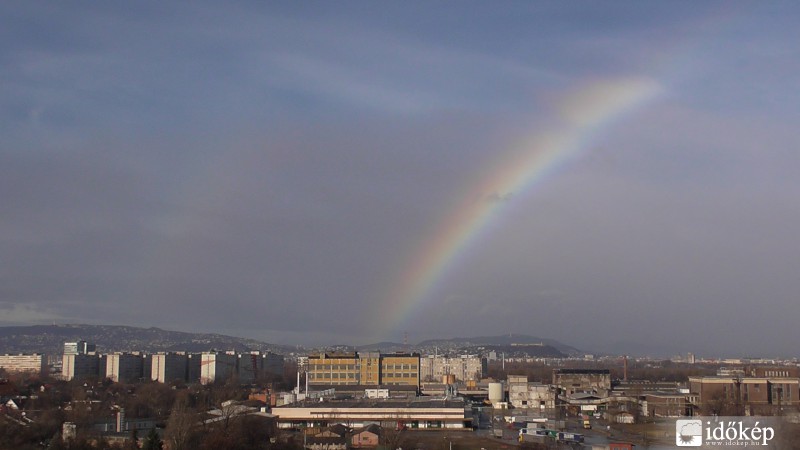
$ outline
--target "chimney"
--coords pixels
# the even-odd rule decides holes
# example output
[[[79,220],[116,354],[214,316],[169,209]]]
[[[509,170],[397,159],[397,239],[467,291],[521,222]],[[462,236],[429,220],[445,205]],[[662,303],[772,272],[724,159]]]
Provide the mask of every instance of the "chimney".
[[[623,361],[623,379],[624,381],[628,381],[628,359],[627,355],[625,355]]]

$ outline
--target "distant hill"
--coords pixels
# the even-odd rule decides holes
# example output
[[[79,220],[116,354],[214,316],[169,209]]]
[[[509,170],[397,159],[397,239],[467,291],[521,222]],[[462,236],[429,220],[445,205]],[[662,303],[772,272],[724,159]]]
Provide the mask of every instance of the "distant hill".
[[[494,351],[498,356],[503,355],[507,358],[564,358],[570,355],[560,351],[551,345],[541,344],[535,344],[496,345],[483,345],[472,347],[464,347],[464,352],[471,354],[485,353],[488,351]]]
[[[491,349],[510,347],[515,345],[534,344],[541,344],[565,355],[581,355],[585,353],[577,348],[564,344],[556,340],[541,338],[533,336],[516,334],[507,334],[509,335],[473,337],[444,339],[426,340],[416,345],[417,348],[438,348],[442,349],[461,348],[478,348],[483,347],[489,349],[489,347],[497,347]]]
[[[577,355],[583,355],[585,352],[552,339],[544,339],[532,336],[511,334],[499,336],[467,337],[427,340],[414,345],[408,345],[392,342],[383,342],[359,346],[355,349],[359,351],[380,351],[384,353],[415,351],[426,354],[455,352],[466,353],[481,353],[494,350],[499,353],[504,352],[508,356],[515,354],[520,356],[524,355],[544,357],[561,357]]]
[[[405,345],[401,343],[389,342],[380,342],[380,343],[358,346],[357,349],[359,351],[379,351],[383,353],[405,352],[410,349],[413,350],[414,348],[413,346]]]
[[[144,328],[125,326],[99,325],[35,325],[24,326],[0,327],[0,353],[33,353],[62,354],[64,342],[82,340],[96,344],[98,352],[132,351],[151,352],[176,351],[189,351],[193,352],[208,351],[212,349],[246,351],[250,350],[271,351],[277,353],[289,353],[297,348],[270,344],[255,340],[216,334],[194,333],[172,331],[155,328]]]

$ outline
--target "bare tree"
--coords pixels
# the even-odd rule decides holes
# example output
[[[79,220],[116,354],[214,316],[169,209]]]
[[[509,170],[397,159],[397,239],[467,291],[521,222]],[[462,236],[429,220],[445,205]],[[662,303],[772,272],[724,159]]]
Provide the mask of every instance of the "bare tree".
[[[176,401],[170,414],[165,432],[165,438],[170,444],[171,450],[187,450],[191,448],[192,438],[198,419],[196,413],[189,408],[187,399],[184,397],[179,397]]]
[[[725,415],[732,411],[731,403],[724,393],[720,392],[715,392],[702,406],[702,410],[705,415]]]
[[[381,429],[380,442],[388,450],[394,450],[398,448],[402,438],[402,429],[398,426],[396,427],[384,427]]]

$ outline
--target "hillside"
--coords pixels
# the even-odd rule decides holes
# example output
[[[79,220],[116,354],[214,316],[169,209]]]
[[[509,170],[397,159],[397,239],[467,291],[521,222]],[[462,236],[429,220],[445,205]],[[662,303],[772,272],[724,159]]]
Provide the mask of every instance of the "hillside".
[[[437,348],[441,351],[445,351],[455,349],[477,349],[481,348],[492,349],[500,349],[517,345],[541,344],[544,347],[548,347],[555,350],[558,353],[571,356],[584,354],[584,352],[574,347],[567,345],[555,340],[526,335],[512,334],[507,335],[440,339],[423,341],[416,345],[417,348]],[[556,355],[554,353],[546,349],[542,349],[543,353]]]
[[[62,352],[64,342],[82,340],[96,344],[98,352],[133,351],[151,352],[170,351],[207,351],[212,349],[245,351],[250,350],[270,351],[278,353],[287,353],[297,349],[262,342],[256,340],[216,334],[194,333],[164,330],[157,328],[143,328],[127,326],[97,325],[45,325],[0,327],[0,353],[35,353],[58,354]]]
[[[514,355],[521,356],[527,355],[534,357],[563,357],[585,354],[580,350],[552,339],[544,339],[532,336],[509,334],[511,335],[472,337],[464,337],[444,339],[436,339],[423,341],[414,345],[408,345],[392,342],[382,342],[373,344],[358,346],[357,351],[379,351],[387,353],[393,352],[416,351],[424,354],[445,353],[485,353],[489,351],[495,351],[499,353],[504,353],[508,356]]]

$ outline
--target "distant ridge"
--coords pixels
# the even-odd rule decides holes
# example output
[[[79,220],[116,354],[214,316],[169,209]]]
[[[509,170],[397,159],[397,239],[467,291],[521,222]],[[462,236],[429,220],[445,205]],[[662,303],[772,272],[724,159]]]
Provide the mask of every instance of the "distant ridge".
[[[393,342],[383,342],[358,346],[357,351],[379,351],[388,353],[408,350],[426,353],[433,353],[437,348],[440,353],[451,351],[467,351],[474,352],[481,348],[489,350],[505,351],[504,347],[511,347],[515,344],[529,345],[534,344],[543,344],[542,356],[567,356],[582,355],[586,352],[552,339],[546,339],[527,335],[515,334],[507,335],[472,337],[463,337],[426,340],[414,345],[409,345]]]
[[[556,340],[520,334],[507,334],[507,335],[473,337],[463,337],[447,339],[441,339],[427,340],[419,343],[416,347],[435,347],[444,348],[456,346],[463,347],[474,347],[489,346],[498,347],[511,346],[515,344],[541,344],[544,346],[551,347],[568,356],[583,355],[585,352]]]
[[[261,341],[218,334],[171,331],[153,327],[145,328],[127,326],[71,324],[67,325],[41,325],[0,327],[0,353],[34,353],[59,354],[63,352],[63,342],[81,340],[97,344],[98,352],[137,351],[145,352],[182,351],[200,352],[214,349],[243,351],[258,350],[285,354],[297,350],[296,348],[266,343]]]
[[[359,346],[357,348],[358,351],[379,351],[384,353],[388,353],[403,352],[409,350],[414,350],[414,346],[406,345],[401,343],[391,342],[381,342],[377,343]]]

